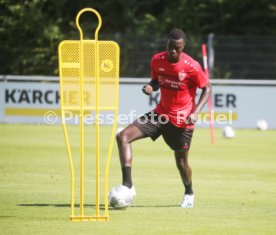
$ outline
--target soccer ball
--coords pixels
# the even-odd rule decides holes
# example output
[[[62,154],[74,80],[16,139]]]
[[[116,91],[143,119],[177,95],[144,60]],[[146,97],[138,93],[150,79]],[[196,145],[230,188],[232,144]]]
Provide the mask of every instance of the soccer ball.
[[[109,204],[116,209],[122,209],[126,208],[130,205],[133,200],[134,195],[128,187],[121,185],[120,185],[113,188],[112,189],[108,194]]]
[[[258,120],[256,124],[257,124],[257,129],[263,131],[267,130],[268,126],[267,122],[264,120]]]
[[[234,138],[235,136],[235,130],[230,126],[225,126],[223,129],[223,136],[226,138]]]

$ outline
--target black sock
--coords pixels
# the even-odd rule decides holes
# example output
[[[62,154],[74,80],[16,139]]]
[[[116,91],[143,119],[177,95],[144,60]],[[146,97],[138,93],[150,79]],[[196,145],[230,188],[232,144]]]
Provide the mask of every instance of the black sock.
[[[122,178],[123,183],[122,183],[123,185],[129,187],[127,188],[131,188],[132,186],[131,170],[131,167],[129,166],[125,166],[123,167],[122,168],[122,174],[123,180]]]
[[[185,194],[193,195],[191,194],[193,194],[192,183],[189,183],[191,184],[185,185]]]

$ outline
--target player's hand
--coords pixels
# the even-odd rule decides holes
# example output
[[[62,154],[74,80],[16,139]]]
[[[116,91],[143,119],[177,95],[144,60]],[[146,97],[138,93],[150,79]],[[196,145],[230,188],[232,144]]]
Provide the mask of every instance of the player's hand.
[[[143,93],[147,95],[151,95],[153,91],[153,89],[151,85],[145,85],[142,89]]]
[[[197,122],[198,118],[198,114],[197,113],[194,113],[190,114],[190,115],[185,122],[185,123],[189,125],[193,125]]]

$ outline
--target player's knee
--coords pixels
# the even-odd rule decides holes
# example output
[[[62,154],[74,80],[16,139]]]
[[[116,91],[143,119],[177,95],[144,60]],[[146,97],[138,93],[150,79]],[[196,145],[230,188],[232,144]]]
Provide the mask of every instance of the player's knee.
[[[183,170],[184,166],[184,162],[182,161],[180,160],[182,159],[177,159],[176,161],[176,165],[179,171],[180,169],[180,171]]]
[[[190,172],[191,172],[191,168],[188,163],[187,163],[183,161],[176,161],[176,165],[178,170],[179,170],[180,173],[184,172],[186,174]]]
[[[188,162],[188,152],[186,151],[175,151],[175,156],[176,164],[178,169],[181,169],[189,167]]]
[[[118,144],[127,143],[129,143],[129,138],[126,132],[124,130],[122,131],[116,135],[116,139]]]

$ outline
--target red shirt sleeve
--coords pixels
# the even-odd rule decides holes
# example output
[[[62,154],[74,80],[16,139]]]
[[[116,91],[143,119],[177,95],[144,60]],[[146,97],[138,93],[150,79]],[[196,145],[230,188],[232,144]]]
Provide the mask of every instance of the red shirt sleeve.
[[[208,82],[208,78],[205,73],[202,69],[201,65],[198,63],[196,63],[195,70],[194,69],[195,82],[198,88],[202,88],[206,86],[207,86]]]

